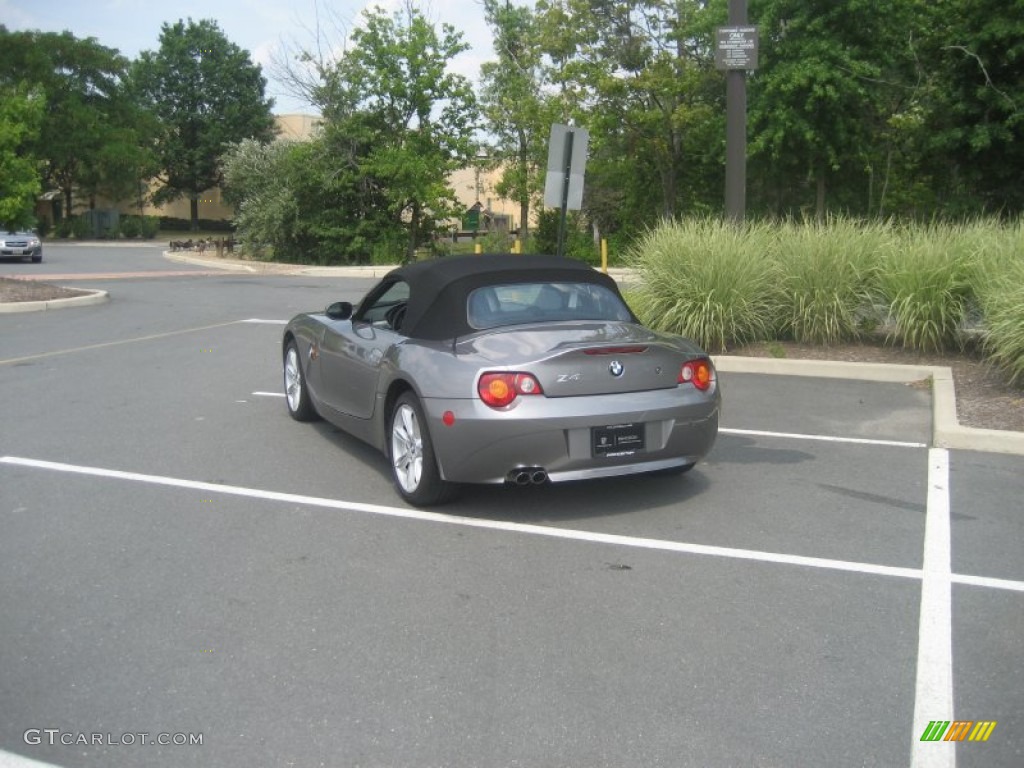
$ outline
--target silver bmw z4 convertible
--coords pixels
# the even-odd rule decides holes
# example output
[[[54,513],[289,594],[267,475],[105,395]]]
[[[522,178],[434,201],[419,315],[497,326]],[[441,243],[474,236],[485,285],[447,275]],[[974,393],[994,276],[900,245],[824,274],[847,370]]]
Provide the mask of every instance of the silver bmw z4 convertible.
[[[322,312],[298,315],[289,322],[283,335],[283,371],[287,408],[296,421],[323,418],[385,453],[399,494],[412,505],[429,506],[448,501],[462,483],[512,483],[522,485],[652,472],[683,474],[711,450],[717,435],[721,397],[715,370],[709,357],[690,340],[644,328],[624,302],[613,279],[578,261],[547,256],[502,254],[443,258],[410,264],[391,271],[357,305],[339,301]]]

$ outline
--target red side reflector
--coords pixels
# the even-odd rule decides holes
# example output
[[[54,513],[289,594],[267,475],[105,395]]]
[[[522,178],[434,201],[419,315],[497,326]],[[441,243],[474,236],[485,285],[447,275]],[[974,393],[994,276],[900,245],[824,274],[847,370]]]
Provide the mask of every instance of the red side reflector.
[[[613,355],[637,353],[641,353],[647,350],[647,346],[615,346],[611,347],[594,348],[583,350],[586,355]]]

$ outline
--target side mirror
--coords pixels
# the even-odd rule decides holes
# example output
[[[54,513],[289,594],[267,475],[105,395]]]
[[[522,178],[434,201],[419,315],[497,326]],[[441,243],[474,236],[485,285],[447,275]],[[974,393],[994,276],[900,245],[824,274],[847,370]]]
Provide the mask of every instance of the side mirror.
[[[350,302],[341,301],[332,303],[326,308],[325,313],[331,320],[347,320],[352,316],[354,307]]]

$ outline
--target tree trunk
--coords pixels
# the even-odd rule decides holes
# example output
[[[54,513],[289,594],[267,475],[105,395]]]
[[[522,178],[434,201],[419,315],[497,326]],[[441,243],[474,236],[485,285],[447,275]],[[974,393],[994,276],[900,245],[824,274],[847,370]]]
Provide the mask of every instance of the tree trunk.
[[[415,250],[417,245],[419,225],[421,214],[421,210],[419,202],[412,205],[411,220],[409,226],[409,238],[404,262],[409,263],[415,260]]]
[[[73,201],[72,196],[72,189],[70,185],[63,188],[64,195],[65,207],[64,216],[65,220],[70,220],[72,216]]]
[[[523,188],[519,190],[519,241],[525,249],[526,239],[529,235],[529,147],[526,137],[526,133],[520,125],[518,129],[519,137],[519,167]]]
[[[816,216],[816,220],[820,223],[824,221],[825,215],[826,185],[826,168],[824,162],[818,164],[816,179],[816,204],[815,208]]]
[[[198,231],[199,227],[198,218],[198,195],[192,194],[190,197],[190,231]]]

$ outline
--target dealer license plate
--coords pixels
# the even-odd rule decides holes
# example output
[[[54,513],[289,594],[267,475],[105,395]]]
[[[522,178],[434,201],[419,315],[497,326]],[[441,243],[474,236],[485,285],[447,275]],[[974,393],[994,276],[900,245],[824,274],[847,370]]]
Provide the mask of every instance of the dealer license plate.
[[[592,451],[594,456],[614,457],[631,455],[645,447],[645,425],[641,423],[635,424],[631,423],[592,428]]]

